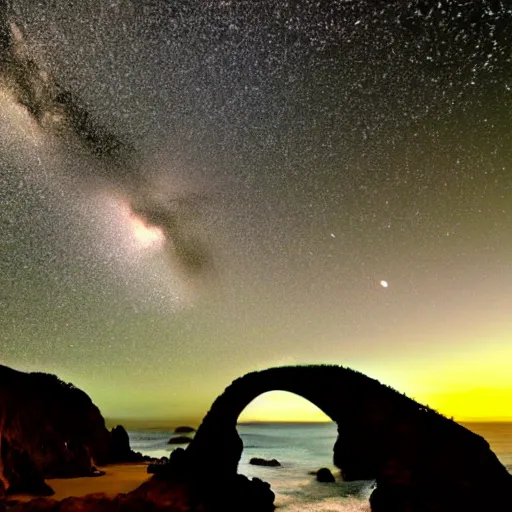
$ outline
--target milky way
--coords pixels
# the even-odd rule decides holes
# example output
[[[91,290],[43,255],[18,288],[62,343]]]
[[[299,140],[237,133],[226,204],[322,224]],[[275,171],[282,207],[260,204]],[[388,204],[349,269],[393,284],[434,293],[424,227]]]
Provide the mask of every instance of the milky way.
[[[108,416],[192,417],[201,416],[217,392],[242,372],[275,364],[321,362],[352,365],[450,413],[462,416],[512,416],[512,411],[492,406],[494,398],[512,392],[510,373],[501,362],[511,358],[512,226],[512,10],[503,2],[385,2],[264,2],[192,1],[32,2],[21,0],[5,5],[0,37],[3,83],[0,93],[0,193],[2,213],[0,362],[19,368],[55,372],[87,390]],[[487,404],[456,406],[456,397],[488,387]],[[1,41],[18,33],[15,46]]]

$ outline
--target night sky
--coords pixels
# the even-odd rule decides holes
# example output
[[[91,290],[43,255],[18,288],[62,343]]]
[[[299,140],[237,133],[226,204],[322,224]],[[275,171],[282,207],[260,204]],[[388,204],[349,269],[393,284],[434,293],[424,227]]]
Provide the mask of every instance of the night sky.
[[[6,85],[0,86],[0,363],[19,369],[52,372],[86,390],[107,418],[199,420],[214,399],[233,379],[249,371],[282,364],[323,363],[347,365],[364,372],[457,419],[512,419],[512,5],[504,1],[227,1],[72,0],[68,2],[19,0],[11,2],[8,18],[23,30],[17,47],[61,86],[75,96],[94,122],[124,142],[125,157],[115,160],[93,151],[50,108],[43,119],[36,119]],[[246,415],[250,419],[312,419],[312,413],[297,409],[302,403],[267,394]]]

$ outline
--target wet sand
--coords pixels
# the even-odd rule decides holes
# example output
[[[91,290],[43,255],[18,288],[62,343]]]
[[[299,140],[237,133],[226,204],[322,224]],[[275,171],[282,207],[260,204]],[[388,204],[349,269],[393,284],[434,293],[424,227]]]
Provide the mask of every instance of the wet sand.
[[[83,496],[89,494],[104,493],[109,497],[113,497],[120,493],[127,493],[135,489],[144,482],[148,480],[152,475],[147,473],[147,464],[139,463],[134,464],[116,464],[98,468],[107,474],[97,477],[84,477],[65,479],[61,478],[55,479],[47,479],[46,483],[52,487],[55,493],[51,498],[57,500],[61,500],[70,496],[77,497]],[[22,501],[28,501],[34,498],[34,496],[24,495],[12,495],[10,499]]]

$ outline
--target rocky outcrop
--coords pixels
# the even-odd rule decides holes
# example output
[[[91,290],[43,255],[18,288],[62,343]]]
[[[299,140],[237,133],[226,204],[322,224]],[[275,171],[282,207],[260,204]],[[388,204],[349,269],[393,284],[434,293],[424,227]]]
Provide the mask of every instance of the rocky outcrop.
[[[134,462],[153,461],[152,457],[145,456],[138,452],[133,451],[130,446],[129,437],[128,433],[122,425],[118,425],[111,430],[110,435],[110,446],[109,463],[125,463]]]
[[[126,462],[131,460],[133,453],[130,446],[128,433],[123,426],[119,425],[111,429],[110,437],[111,435],[110,446],[110,462]]]
[[[252,465],[264,466],[271,467],[277,467],[281,466],[280,462],[275,459],[271,459],[269,460],[255,457],[250,459],[249,463]]]
[[[110,434],[98,409],[84,392],[52,375],[41,373],[27,373],[19,372],[0,365],[0,473],[8,492],[26,492],[38,494],[50,494],[50,488],[44,484],[44,478],[53,477],[70,477],[90,475],[94,464],[103,465],[109,461],[110,441]]]
[[[99,410],[85,393],[71,384],[65,383],[53,375],[41,373],[23,373],[0,365],[0,498],[3,491],[11,494],[20,492],[38,495],[51,495],[53,490],[44,482],[45,478],[59,477],[98,476],[102,474],[93,466],[116,462],[137,462],[150,459],[130,449],[128,433],[122,426],[117,426],[110,433],[105,426],[105,422]]]
[[[243,447],[243,443],[236,430],[237,419],[245,407],[260,394],[274,390],[289,391],[305,398],[317,406],[338,424],[338,438],[335,444],[333,462],[340,469],[344,480],[376,480],[376,488],[372,493],[371,505],[374,512],[394,511],[451,512],[455,510],[478,512],[485,510],[512,508],[512,477],[490,449],[489,444],[481,437],[423,405],[365,375],[347,368],[332,366],[312,366],[308,367],[282,367],[251,373],[233,382],[214,403],[179,462],[182,468],[203,467],[216,460],[215,471],[217,480],[236,474]]]
[[[320,468],[316,473],[316,479],[318,482],[327,483],[331,483],[335,482],[335,479],[331,471],[327,468]]]

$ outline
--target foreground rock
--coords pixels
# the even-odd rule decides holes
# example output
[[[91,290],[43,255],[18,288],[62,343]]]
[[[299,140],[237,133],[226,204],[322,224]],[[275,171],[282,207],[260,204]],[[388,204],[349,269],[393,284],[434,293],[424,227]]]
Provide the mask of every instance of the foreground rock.
[[[202,476],[170,473],[165,475],[156,475],[133,492],[119,495],[112,499],[100,494],[94,494],[78,498],[67,498],[61,501],[39,498],[26,503],[19,503],[9,506],[8,512],[160,512],[273,512],[274,493],[270,489],[270,485],[257,478],[250,480],[242,475],[219,479],[208,475]]]
[[[38,498],[25,503],[20,503],[13,505],[8,508],[9,512],[122,512],[151,512],[163,509],[157,507],[152,501],[132,498],[127,495],[121,494],[112,499],[102,494],[93,494],[82,497],[70,497],[60,501],[50,499]]]
[[[320,468],[316,473],[316,479],[318,482],[327,483],[331,483],[335,482],[335,479],[331,471],[327,468]]]
[[[268,460],[261,458],[251,458],[249,462],[252,465],[264,466],[273,467],[277,467],[281,466],[280,462],[275,459]]]

